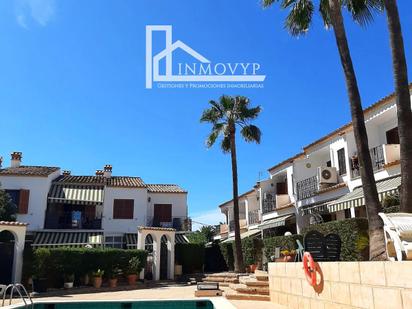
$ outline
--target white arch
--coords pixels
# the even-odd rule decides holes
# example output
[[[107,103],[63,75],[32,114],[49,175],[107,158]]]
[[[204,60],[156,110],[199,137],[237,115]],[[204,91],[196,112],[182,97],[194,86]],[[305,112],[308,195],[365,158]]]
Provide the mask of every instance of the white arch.
[[[23,254],[25,242],[26,228],[27,224],[18,222],[14,222],[0,221],[0,232],[7,231],[11,232],[13,234],[15,241],[13,261],[12,274],[12,283],[20,283],[21,281],[23,261]]]

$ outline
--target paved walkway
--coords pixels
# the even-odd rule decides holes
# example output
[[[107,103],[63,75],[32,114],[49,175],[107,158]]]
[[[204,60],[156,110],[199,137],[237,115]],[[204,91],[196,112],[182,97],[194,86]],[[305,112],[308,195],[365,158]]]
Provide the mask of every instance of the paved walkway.
[[[128,299],[132,300],[137,299],[194,299],[194,293],[196,286],[177,285],[169,284],[146,288],[141,288],[130,290],[122,290],[114,291],[107,289],[101,289],[99,290],[91,288],[83,292],[82,290],[62,291],[58,291],[54,293],[49,293],[50,296],[46,297],[36,297],[35,301],[66,300],[96,300],[94,299],[103,300],[123,300]],[[247,301],[231,300],[230,303],[232,303],[235,308],[242,309],[281,309],[284,308],[270,302],[254,301]]]

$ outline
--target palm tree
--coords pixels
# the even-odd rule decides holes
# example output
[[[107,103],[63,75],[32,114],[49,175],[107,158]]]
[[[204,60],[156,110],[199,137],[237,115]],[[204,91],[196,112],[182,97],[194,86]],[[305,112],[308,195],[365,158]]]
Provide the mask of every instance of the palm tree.
[[[250,121],[258,117],[261,110],[260,106],[253,107],[249,107],[250,101],[247,97],[239,96],[233,97],[225,95],[220,97],[218,102],[212,100],[209,102],[211,107],[205,110],[202,115],[200,121],[207,122],[212,124],[212,130],[207,139],[206,144],[208,148],[212,147],[220,135],[222,137],[221,144],[222,152],[231,154],[233,190],[233,208],[235,231],[235,272],[245,272],[241,243],[239,219],[238,184],[236,147],[236,130],[240,126],[240,134],[246,142],[253,142],[260,143],[261,135],[261,131],[257,126],[250,124]]]
[[[387,13],[388,25],[392,55],[393,66],[395,85],[398,122],[398,128],[400,144],[401,180],[402,185],[401,200],[400,198],[401,211],[412,213],[412,187],[412,129],[411,125],[412,121],[411,102],[408,81],[407,66],[402,33],[397,4],[396,0],[384,0],[384,5]]]
[[[369,225],[370,255],[370,260],[379,260],[386,259],[383,229],[383,224],[378,214],[381,209],[381,205],[379,201],[368,144],[368,140],[359,90],[346,35],[341,8],[346,8],[350,13],[355,21],[362,25],[366,24],[372,20],[372,10],[382,10],[381,0],[318,0],[319,8],[325,27],[332,27],[333,29],[344,73],[349,100],[354,134],[360,166],[360,171],[368,217]],[[281,0],[281,6],[284,10],[290,8],[290,12],[286,19],[285,26],[293,36],[304,34],[308,31],[311,24],[315,5],[313,0]],[[279,0],[263,0],[263,6],[268,7]]]

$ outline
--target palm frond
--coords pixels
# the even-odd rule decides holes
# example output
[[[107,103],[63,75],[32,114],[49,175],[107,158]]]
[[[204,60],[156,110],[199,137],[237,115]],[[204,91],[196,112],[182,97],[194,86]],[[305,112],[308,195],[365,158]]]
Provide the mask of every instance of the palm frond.
[[[206,140],[206,144],[207,148],[211,148],[215,143],[219,135],[219,131],[213,130],[210,134]]]
[[[224,136],[224,138],[222,140],[221,144],[221,148],[224,153],[229,153],[231,149],[230,140],[229,136]]]
[[[234,98],[230,96],[224,95],[220,97],[219,102],[222,107],[222,109],[223,113],[227,113],[228,111],[232,111],[235,103]]]
[[[313,2],[310,0],[284,0],[282,4],[282,8],[287,8],[291,7],[290,12],[286,19],[285,23],[285,27],[293,36],[297,36],[302,34],[306,34],[309,29],[312,19],[314,8]]]
[[[261,139],[261,132],[259,128],[257,126],[253,125],[247,125],[242,128],[241,133],[242,137],[248,142],[255,142],[259,144]]]
[[[204,110],[200,119],[200,122],[206,122],[215,123],[221,119],[222,117],[221,113],[213,107],[205,110]]]
[[[262,0],[262,4],[263,8],[267,8],[273,5],[273,3],[280,1],[278,0]]]
[[[365,26],[373,21],[373,12],[382,12],[384,8],[383,0],[342,0],[342,6],[346,8],[352,16],[355,22],[356,22],[362,26]]]
[[[322,17],[323,22],[326,29],[330,28],[331,26],[331,20],[330,13],[329,0],[321,0],[319,4],[319,10]]]

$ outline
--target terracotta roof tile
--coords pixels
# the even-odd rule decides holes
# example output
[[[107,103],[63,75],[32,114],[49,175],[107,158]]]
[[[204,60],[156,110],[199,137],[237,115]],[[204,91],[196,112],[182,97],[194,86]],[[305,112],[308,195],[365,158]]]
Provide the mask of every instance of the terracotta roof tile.
[[[187,191],[186,191],[179,186],[174,184],[147,184],[148,191],[152,193],[187,193]]]
[[[10,167],[2,169],[0,169],[0,176],[6,175],[9,176],[33,176],[46,177],[56,171],[59,170],[59,167],[36,166],[20,166],[18,167]]]
[[[69,175],[67,176],[62,176],[54,182],[58,183],[73,184],[85,184],[102,185],[106,185],[110,187],[131,187],[131,188],[135,187],[142,188],[147,187],[143,181],[140,177],[120,176],[113,176],[109,178],[105,178],[104,176],[79,176]]]
[[[154,227],[148,227],[144,226],[140,226],[139,225],[138,230],[146,230],[163,231],[169,231],[173,232],[177,230],[173,228]]]

